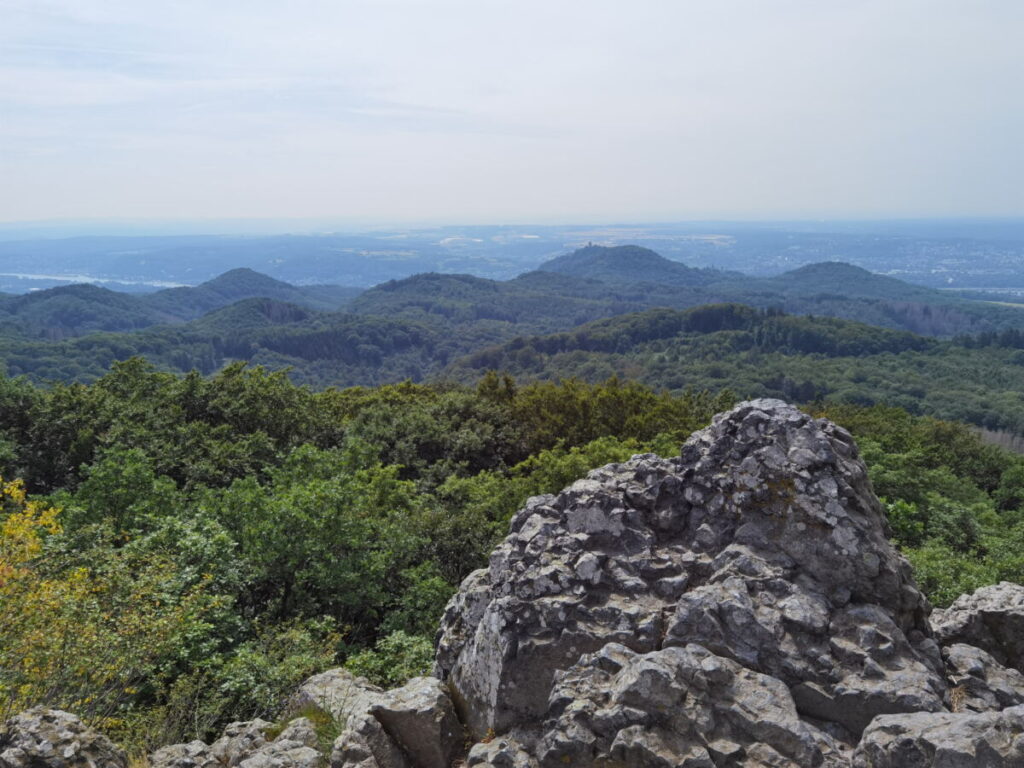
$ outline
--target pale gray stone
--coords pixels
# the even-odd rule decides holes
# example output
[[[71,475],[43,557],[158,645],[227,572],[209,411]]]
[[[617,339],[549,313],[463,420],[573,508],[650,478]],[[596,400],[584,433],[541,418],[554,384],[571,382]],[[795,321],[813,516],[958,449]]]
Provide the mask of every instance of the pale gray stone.
[[[60,710],[36,707],[9,718],[0,730],[0,764],[6,768],[127,768],[128,762],[126,754],[106,737],[86,725],[73,714]]]
[[[370,714],[377,719],[399,748],[409,755],[414,755],[417,768],[449,768],[456,756],[462,749],[465,738],[464,731],[455,713],[453,705],[440,681],[431,677],[419,677],[412,680],[400,688],[389,691],[381,701],[370,709]]]
[[[876,718],[865,732],[854,756],[854,768],[1018,768],[1024,764],[1024,705],[998,712],[978,713],[917,713],[883,716]]]
[[[288,702],[288,711],[299,712],[308,707],[318,708],[328,713],[336,720],[343,723],[353,714],[368,711],[371,706],[377,702],[383,693],[382,689],[370,683],[364,678],[356,676],[344,668],[335,668],[313,676],[305,681]]]
[[[258,718],[250,721],[233,722],[226,727],[221,737],[211,745],[210,752],[222,765],[233,768],[239,764],[267,743],[266,732],[273,724],[269,722]]]
[[[784,766],[788,768],[847,764],[840,749],[829,736],[801,720],[786,685],[692,644],[639,655],[622,645],[610,644],[595,654],[586,655],[559,677],[552,692],[549,716],[537,750],[542,768],[557,768],[568,765],[590,768],[618,764],[648,768],[683,765]]]
[[[172,745],[159,749],[149,756],[150,768],[222,768],[222,763],[214,757],[207,744],[198,739],[189,743]]]
[[[367,713],[351,716],[346,728],[334,743],[330,761],[331,768],[415,768],[407,756],[398,746],[375,717]]]
[[[774,677],[794,690],[797,709],[804,716],[837,723],[856,736],[877,714],[941,709],[948,694],[942,659],[926,619],[930,607],[912,581],[909,565],[890,545],[884,516],[850,434],[830,422],[814,419],[779,401],[759,400],[741,404],[686,441],[678,460],[636,455],[627,463],[598,468],[557,495],[533,498],[513,517],[508,538],[492,553],[489,567],[470,576],[447,607],[439,636],[435,674],[453,687],[471,732],[478,738],[491,729],[500,735],[514,728],[539,729],[557,673],[613,642],[642,653],[695,642],[758,673]]]
[[[930,620],[940,644],[946,646],[959,643],[975,646],[987,652],[1001,664],[1024,673],[1024,586],[1004,581],[999,584],[983,587],[968,595],[961,596],[947,609],[933,611]]]

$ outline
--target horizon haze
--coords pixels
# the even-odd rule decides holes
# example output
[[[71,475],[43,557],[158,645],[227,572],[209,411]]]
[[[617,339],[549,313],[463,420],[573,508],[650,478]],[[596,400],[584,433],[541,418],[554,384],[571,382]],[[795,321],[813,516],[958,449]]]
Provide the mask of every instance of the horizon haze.
[[[1024,6],[1005,0],[966,5],[949,0],[828,4],[799,0],[768,4],[739,0],[719,3],[499,2],[381,0],[335,3],[310,0],[285,7],[267,2],[73,3],[68,0],[0,0],[4,21],[0,33],[0,217],[2,221],[292,219],[350,222],[355,226],[397,221],[439,224],[850,218],[1010,217],[1024,215],[1019,137],[1024,131],[1023,55],[1017,42]]]

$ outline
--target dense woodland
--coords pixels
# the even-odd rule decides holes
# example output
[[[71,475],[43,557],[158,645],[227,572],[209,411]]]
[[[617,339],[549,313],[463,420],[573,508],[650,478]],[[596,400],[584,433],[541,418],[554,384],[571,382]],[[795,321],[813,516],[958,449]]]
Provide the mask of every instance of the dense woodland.
[[[715,305],[686,311],[654,310],[599,321],[564,333],[522,338],[472,354],[454,363],[446,372],[455,380],[468,380],[490,368],[509,371],[524,381],[574,377],[595,383],[614,375],[639,380],[655,388],[672,390],[730,388],[743,397],[771,396],[798,402],[817,400],[835,403],[896,405],[910,412],[971,423],[989,429],[1024,434],[1024,349],[1019,331],[1008,330],[944,341],[832,318],[790,316],[771,310],[761,311],[738,305]]]
[[[385,684],[426,668],[441,608],[463,577],[483,563],[514,512],[530,495],[557,491],[596,466],[647,451],[673,456],[686,436],[736,399],[731,391],[668,394],[614,378],[596,385],[575,381],[525,383],[488,371],[474,386],[402,384],[316,391],[291,383],[286,375],[234,364],[211,377],[169,375],[137,359],[118,364],[94,384],[60,384],[44,390],[18,378],[0,381],[0,466],[3,476],[4,515],[0,536],[0,707],[13,711],[43,700],[82,713],[138,749],[207,735],[228,719],[273,715],[298,680],[340,662]],[[854,431],[888,513],[894,540],[905,550],[931,600],[943,605],[962,592],[1001,579],[1024,580],[1024,458],[981,443],[969,428],[887,407],[819,404],[806,406]]]
[[[165,371],[213,373],[232,361],[241,360],[274,368],[290,367],[292,380],[316,387],[383,384],[408,379],[421,381],[463,369],[455,364],[465,356],[521,338],[570,331],[586,323],[656,308],[683,310],[715,303],[739,303],[773,312],[843,318],[932,337],[976,336],[1024,329],[1024,312],[1018,307],[964,299],[835,262],[807,266],[774,278],[750,278],[734,273],[693,269],[636,246],[610,248],[591,246],[543,264],[540,269],[503,282],[465,275],[423,274],[382,284],[363,292],[331,286],[294,287],[247,270],[235,270],[198,287],[169,289],[146,295],[121,294],[92,286],[73,286],[0,299],[0,358],[10,376],[27,375],[35,381],[96,381],[114,362],[141,354]],[[677,386],[702,386],[702,381],[689,381]]]

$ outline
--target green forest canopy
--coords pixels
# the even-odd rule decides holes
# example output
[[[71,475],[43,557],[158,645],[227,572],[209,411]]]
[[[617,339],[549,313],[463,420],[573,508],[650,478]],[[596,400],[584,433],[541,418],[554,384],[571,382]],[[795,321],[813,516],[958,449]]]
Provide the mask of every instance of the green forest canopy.
[[[93,384],[59,384],[45,390],[20,379],[0,379],[0,466],[5,480],[24,478],[36,519],[8,494],[0,545],[10,558],[19,543],[40,541],[37,553],[22,545],[19,599],[0,602],[0,707],[21,708],[42,700],[80,711],[137,748],[206,736],[229,718],[274,715],[288,692],[306,675],[340,662],[387,682],[387,670],[415,670],[427,661],[441,608],[464,576],[483,564],[514,511],[531,495],[557,491],[592,468],[645,451],[675,456],[683,439],[736,399],[729,390],[665,393],[627,380],[519,382],[487,371],[473,385],[409,383],[317,391],[292,383],[285,374],[234,364],[211,377],[171,375],[135,359],[120,363]],[[853,430],[887,511],[894,540],[906,552],[925,591],[938,605],[982,584],[1024,576],[1024,458],[982,443],[968,427],[882,406],[818,403],[806,407]],[[33,647],[35,664],[23,665],[25,647]],[[50,525],[39,510],[59,508]]]

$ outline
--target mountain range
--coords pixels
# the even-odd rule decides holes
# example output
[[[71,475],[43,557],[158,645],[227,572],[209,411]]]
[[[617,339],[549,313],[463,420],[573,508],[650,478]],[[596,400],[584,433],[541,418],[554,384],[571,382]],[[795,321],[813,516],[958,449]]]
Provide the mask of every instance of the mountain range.
[[[37,380],[95,380],[115,361],[140,354],[167,371],[212,373],[235,359],[289,370],[292,379],[315,387],[363,385],[441,377],[473,381],[489,368],[508,370],[526,379],[572,376],[593,380],[616,373],[670,389],[734,387],[744,395],[767,394],[798,399],[835,395],[858,402],[882,399],[995,428],[1024,427],[1024,413],[1009,393],[1024,389],[1018,357],[1024,314],[1020,308],[968,300],[836,262],[808,265],[774,278],[755,278],[732,272],[692,268],[637,246],[588,246],[543,263],[538,269],[504,281],[463,275],[428,273],[386,282],[365,291],[334,286],[294,286],[246,269],[233,270],[194,288],[172,288],[146,295],[129,295],[83,284],[0,298],[0,355],[9,375],[27,375]],[[975,345],[939,340],[955,336],[987,339]],[[930,379],[918,372],[931,367]],[[957,366],[971,371],[957,376]]]

